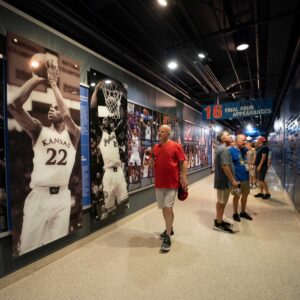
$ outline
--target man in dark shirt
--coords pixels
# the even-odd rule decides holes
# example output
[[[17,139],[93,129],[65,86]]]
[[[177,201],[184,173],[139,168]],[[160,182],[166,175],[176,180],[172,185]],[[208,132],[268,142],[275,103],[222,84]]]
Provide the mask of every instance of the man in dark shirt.
[[[265,180],[266,175],[268,168],[268,160],[269,148],[263,144],[267,141],[266,140],[265,137],[261,136],[260,135],[257,139],[256,146],[257,146],[256,153],[256,158],[255,162],[257,173],[257,178],[259,182],[260,188],[260,192],[257,194],[253,196],[256,197],[260,197],[264,199],[269,199],[271,196],[268,189],[268,186]],[[264,193],[265,190],[265,195]]]

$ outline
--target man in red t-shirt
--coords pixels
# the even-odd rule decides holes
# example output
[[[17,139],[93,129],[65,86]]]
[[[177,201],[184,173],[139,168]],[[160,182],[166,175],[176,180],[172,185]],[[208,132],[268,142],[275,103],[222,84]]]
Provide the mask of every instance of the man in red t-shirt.
[[[170,251],[171,243],[170,235],[174,234],[173,229],[173,222],[174,218],[173,207],[177,191],[180,184],[181,184],[183,188],[187,188],[188,184],[187,179],[187,164],[186,157],[180,144],[170,140],[171,128],[167,125],[162,125],[159,129],[158,134],[159,144],[154,145],[152,152],[152,157],[150,160],[150,166],[154,164],[155,177],[156,199],[159,207],[162,211],[166,226],[166,230],[159,236],[163,240],[161,249],[165,251]]]

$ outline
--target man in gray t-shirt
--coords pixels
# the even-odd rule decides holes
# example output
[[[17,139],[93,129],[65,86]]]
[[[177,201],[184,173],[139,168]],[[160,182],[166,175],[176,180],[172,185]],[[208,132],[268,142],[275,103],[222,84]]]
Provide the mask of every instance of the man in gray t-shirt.
[[[224,211],[230,195],[231,187],[238,187],[239,183],[235,180],[234,173],[234,168],[231,156],[229,152],[227,147],[231,144],[231,139],[229,133],[226,131],[222,131],[224,132],[219,133],[217,139],[222,144],[218,146],[215,155],[215,171],[214,188],[217,189],[216,219],[214,221],[214,229],[219,230],[224,232],[233,233],[233,229],[230,229],[231,224],[223,221],[223,217]]]
[[[215,169],[214,188],[216,189],[223,190],[228,189],[232,186],[231,185],[230,181],[224,172],[223,168],[223,164],[229,166],[231,172],[234,176],[234,168],[231,156],[226,145],[227,144],[222,144],[217,147],[215,155]]]

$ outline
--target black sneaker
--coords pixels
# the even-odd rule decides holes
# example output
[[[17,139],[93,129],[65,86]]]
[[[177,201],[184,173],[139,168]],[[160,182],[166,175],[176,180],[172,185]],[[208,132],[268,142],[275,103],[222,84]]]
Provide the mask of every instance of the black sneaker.
[[[232,214],[234,215],[232,216],[234,221],[239,222],[241,222],[240,217],[238,214],[239,213],[234,213],[236,214]]]
[[[222,224],[225,226],[230,227],[232,226],[232,224],[222,220]]]
[[[239,216],[242,218],[244,218],[248,220],[253,220],[253,218],[246,212],[241,212]]]
[[[214,230],[222,231],[226,233],[230,233],[232,234],[235,232],[227,226],[224,225],[223,222],[219,224],[218,222],[217,224],[217,220],[214,220],[214,227],[213,225]]]
[[[161,234],[160,235],[160,239],[163,240],[166,236],[167,235],[166,230]],[[172,228],[170,235],[172,236],[173,234],[174,236],[174,232]]]
[[[161,250],[164,251],[169,251],[171,247],[171,240],[170,236],[166,234],[166,235],[163,240],[161,247]]]
[[[268,193],[264,194],[266,195],[263,195],[262,199],[268,199],[272,196]]]
[[[263,193],[259,193],[253,196],[256,197],[261,197],[261,198],[265,195]]]

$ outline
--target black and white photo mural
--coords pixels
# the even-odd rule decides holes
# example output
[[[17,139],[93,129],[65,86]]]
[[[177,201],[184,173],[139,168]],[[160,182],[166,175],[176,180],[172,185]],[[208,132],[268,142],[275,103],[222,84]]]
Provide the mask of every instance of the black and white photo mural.
[[[127,124],[127,86],[121,82],[104,74],[95,70],[90,70],[88,77],[90,89],[90,130],[91,164],[91,183],[92,209],[96,217],[100,221],[112,216],[119,212],[123,211],[129,206],[128,185],[128,174],[127,163],[128,159]]]
[[[8,33],[7,38],[8,73],[7,91],[8,125],[8,146],[10,158],[9,165],[9,190],[12,208],[13,242],[13,256],[19,256],[65,236],[81,226],[82,210],[81,200],[82,196],[81,167],[80,140],[80,74],[79,63],[52,50],[44,47],[13,33]]]

